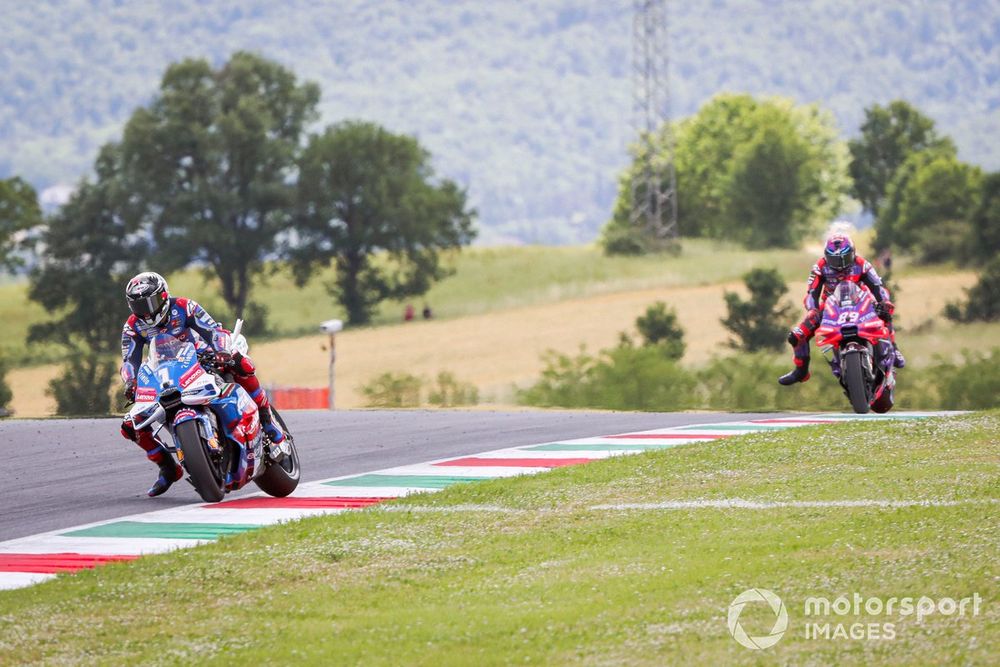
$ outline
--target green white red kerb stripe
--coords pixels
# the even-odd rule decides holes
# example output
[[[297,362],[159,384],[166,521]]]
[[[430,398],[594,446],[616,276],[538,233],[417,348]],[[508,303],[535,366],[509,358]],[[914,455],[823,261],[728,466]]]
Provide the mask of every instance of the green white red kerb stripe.
[[[861,416],[845,414],[824,414],[693,425],[544,443],[427,462],[302,484],[293,496],[281,499],[258,494],[216,504],[193,504],[62,529],[0,543],[0,589],[27,586],[69,573],[109,563],[131,560],[144,555],[188,547],[284,521],[363,508],[408,494],[440,490],[454,484],[539,472],[613,456],[715,440],[734,435],[853,420],[908,419],[954,414],[944,411]]]

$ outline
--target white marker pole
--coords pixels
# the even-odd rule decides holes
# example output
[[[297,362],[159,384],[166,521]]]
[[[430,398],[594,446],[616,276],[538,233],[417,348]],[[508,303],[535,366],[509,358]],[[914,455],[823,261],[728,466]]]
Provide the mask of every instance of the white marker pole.
[[[335,409],[335,362],[336,358],[335,341],[335,334],[343,329],[343,321],[334,319],[326,321],[320,324],[320,330],[329,335],[329,359],[328,382],[328,409],[332,411]]]

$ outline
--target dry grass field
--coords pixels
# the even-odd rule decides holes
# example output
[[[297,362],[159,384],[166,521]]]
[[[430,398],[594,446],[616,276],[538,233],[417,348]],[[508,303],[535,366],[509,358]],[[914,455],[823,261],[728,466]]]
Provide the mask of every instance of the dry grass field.
[[[337,405],[344,408],[363,406],[359,386],[384,371],[407,372],[430,378],[445,370],[479,387],[484,404],[510,405],[515,384],[526,384],[537,377],[543,365],[542,354],[549,349],[572,353],[584,345],[592,351],[615,344],[620,331],[633,331],[635,318],[651,303],[661,299],[676,308],[687,335],[686,364],[699,365],[715,354],[724,353],[727,335],[719,321],[724,314],[723,291],[739,288],[739,282],[704,286],[650,288],[572,298],[553,303],[517,307],[445,320],[423,321],[346,331],[337,337]],[[929,363],[935,354],[953,356],[963,349],[1000,341],[1000,328],[996,325],[953,325],[939,315],[946,301],[976,281],[972,272],[957,272],[944,275],[911,275],[899,280],[902,289],[897,301],[904,328],[899,342],[913,364]],[[325,386],[327,379],[326,336],[310,336],[251,345],[264,382],[292,386]],[[51,415],[55,405],[43,394],[48,381],[57,374],[56,366],[13,369],[7,376],[16,395],[12,406],[19,417]],[[797,300],[802,285],[793,282],[791,297]],[[918,329],[910,335],[906,327]]]

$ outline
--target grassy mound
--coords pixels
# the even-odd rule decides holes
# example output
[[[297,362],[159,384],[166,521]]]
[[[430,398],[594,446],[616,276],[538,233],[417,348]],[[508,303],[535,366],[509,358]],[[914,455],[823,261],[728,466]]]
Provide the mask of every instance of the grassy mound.
[[[1000,612],[996,574],[1000,527],[994,518],[1000,497],[999,412],[917,422],[869,422],[752,435],[662,452],[615,458],[535,476],[456,486],[435,495],[419,495],[363,511],[301,521],[227,539],[208,546],[59,578],[31,589],[0,593],[0,662],[209,663],[264,661],[316,664],[672,663],[721,664],[778,660],[784,663],[994,663],[1000,655]],[[851,596],[875,597],[982,597],[979,616],[850,615],[813,619],[802,615],[807,596]],[[727,608],[738,593],[753,587],[767,588],[782,597],[790,618],[787,633],[775,647],[755,652],[736,644],[727,627]],[[894,624],[895,640],[806,639],[806,621]],[[775,618],[763,605],[748,605],[739,621],[750,635],[766,634]]]

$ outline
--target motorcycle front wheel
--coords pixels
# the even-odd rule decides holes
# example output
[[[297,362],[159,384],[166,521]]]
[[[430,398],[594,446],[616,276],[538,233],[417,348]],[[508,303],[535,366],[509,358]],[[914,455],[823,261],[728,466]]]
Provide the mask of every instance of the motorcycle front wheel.
[[[225,495],[225,478],[215,468],[210,461],[196,421],[191,419],[176,426],[174,434],[177,446],[183,456],[182,462],[196,490],[203,500],[212,503],[221,501]]]
[[[860,352],[852,352],[843,355],[843,371],[848,394],[852,407],[857,414],[865,414],[869,412],[870,407]]]

